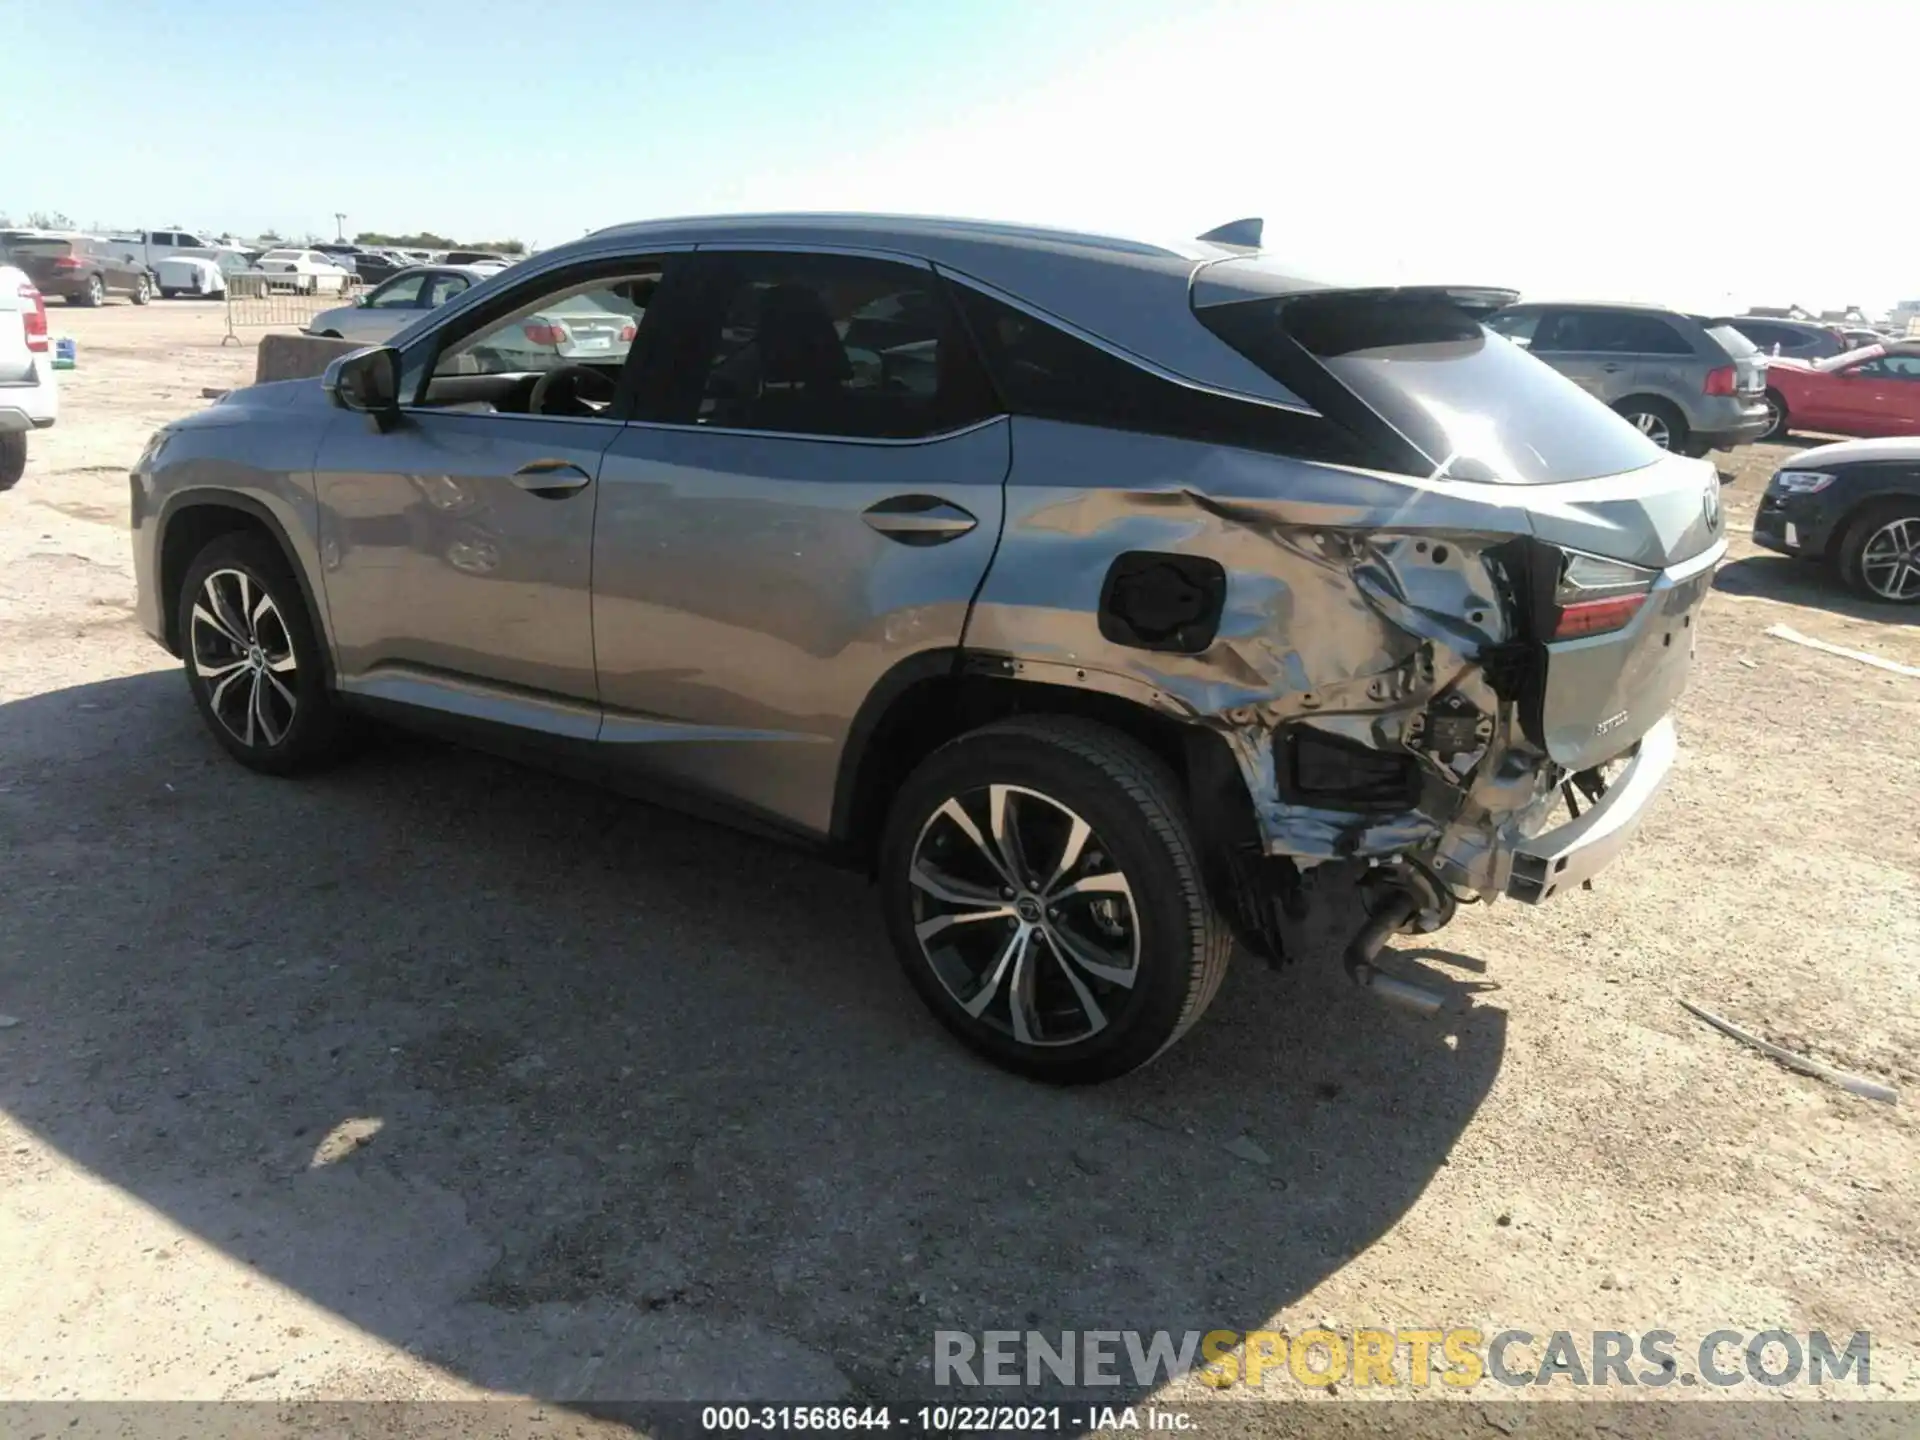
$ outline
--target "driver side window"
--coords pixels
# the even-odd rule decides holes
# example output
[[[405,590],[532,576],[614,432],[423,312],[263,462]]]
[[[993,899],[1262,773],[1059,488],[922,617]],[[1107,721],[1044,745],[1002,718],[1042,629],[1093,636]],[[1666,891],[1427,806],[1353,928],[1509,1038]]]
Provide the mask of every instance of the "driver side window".
[[[480,409],[493,413],[534,414],[536,398],[541,401],[538,413],[579,418],[600,415],[611,401],[650,302],[664,275],[664,263],[656,260],[634,260],[585,278],[577,269],[567,281],[555,277],[460,318],[469,330],[445,334],[415,403],[426,407]]]

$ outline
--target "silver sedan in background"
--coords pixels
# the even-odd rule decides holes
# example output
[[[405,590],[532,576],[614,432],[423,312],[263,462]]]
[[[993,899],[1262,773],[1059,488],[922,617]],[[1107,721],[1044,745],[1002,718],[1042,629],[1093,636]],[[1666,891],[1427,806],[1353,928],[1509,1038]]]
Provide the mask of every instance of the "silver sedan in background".
[[[352,303],[321,312],[308,323],[308,334],[378,343],[387,340],[425,313],[451,300],[493,273],[490,269],[462,266],[420,266],[402,270]]]

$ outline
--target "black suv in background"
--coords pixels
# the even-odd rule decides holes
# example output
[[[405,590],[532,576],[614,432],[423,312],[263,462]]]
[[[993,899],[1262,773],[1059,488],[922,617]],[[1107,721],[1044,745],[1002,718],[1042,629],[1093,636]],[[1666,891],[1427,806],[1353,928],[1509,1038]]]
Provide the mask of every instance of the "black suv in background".
[[[1759,439],[1772,425],[1765,401],[1765,359],[1730,320],[1689,315],[1659,307],[1629,304],[1524,302],[1503,309],[1485,320],[1488,327],[1531,353],[1611,407],[1660,447],[1696,457]]]
[[[13,239],[7,245],[7,256],[13,264],[26,273],[43,296],[60,296],[70,304],[100,306],[109,294],[126,294],[136,305],[148,304],[154,289],[153,277],[141,261],[127,256],[108,241],[83,236],[42,236]]]
[[[1737,330],[1764,353],[1811,361],[1837,355],[1858,347],[1841,329],[1820,323],[1784,319],[1738,316],[1725,322]]]

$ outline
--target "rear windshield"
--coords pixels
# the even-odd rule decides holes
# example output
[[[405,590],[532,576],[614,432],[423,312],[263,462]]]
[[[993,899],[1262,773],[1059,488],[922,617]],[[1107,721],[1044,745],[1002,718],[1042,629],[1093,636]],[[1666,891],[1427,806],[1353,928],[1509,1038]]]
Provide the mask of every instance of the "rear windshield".
[[[67,240],[47,238],[26,238],[11,241],[6,248],[15,255],[63,256],[74,252],[75,242]]]
[[[1760,353],[1759,348],[1744,334],[1728,322],[1713,322],[1706,326],[1707,334],[1733,359],[1743,359]]]
[[[1598,400],[1440,296],[1415,292],[1331,293],[1217,305],[1195,311],[1204,324],[1283,383],[1297,383],[1300,349],[1425,456],[1434,469],[1456,479],[1521,484],[1573,481],[1634,470],[1658,461],[1662,452]]]

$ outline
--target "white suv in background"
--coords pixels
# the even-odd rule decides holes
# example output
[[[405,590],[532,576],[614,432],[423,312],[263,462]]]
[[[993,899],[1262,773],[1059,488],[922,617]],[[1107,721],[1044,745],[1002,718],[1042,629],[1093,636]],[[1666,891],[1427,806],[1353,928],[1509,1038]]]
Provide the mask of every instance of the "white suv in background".
[[[24,473],[28,432],[55,424],[58,407],[45,302],[24,272],[13,266],[0,264],[0,491],[12,487]]]

